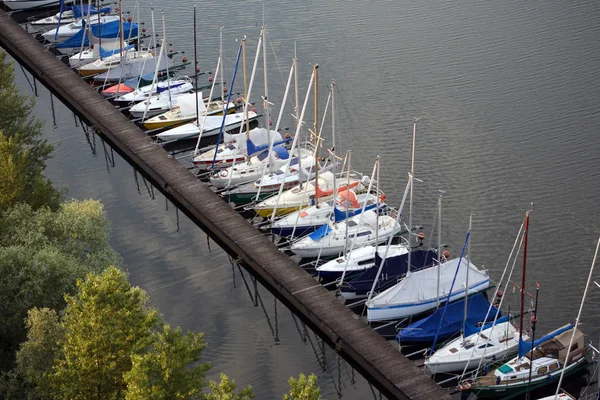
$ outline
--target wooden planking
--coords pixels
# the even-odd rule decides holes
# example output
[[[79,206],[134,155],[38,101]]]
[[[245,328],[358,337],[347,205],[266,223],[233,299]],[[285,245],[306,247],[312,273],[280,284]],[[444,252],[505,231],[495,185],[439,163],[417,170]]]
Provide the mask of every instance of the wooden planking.
[[[4,13],[0,11],[0,43],[20,62],[70,108],[98,130],[100,135],[119,153],[193,221],[207,232],[223,248],[254,275],[289,308],[331,345],[385,395],[391,398],[414,399],[449,399],[448,395],[429,379],[411,362],[396,351],[383,339],[289,258],[282,253],[265,237],[198,180],[132,123],[30,36]]]

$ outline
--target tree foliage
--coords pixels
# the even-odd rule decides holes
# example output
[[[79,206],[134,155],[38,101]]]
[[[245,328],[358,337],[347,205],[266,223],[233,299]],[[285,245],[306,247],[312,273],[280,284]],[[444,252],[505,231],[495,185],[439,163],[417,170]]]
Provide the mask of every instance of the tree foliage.
[[[14,84],[14,72],[13,63],[8,61],[6,53],[0,50],[0,116],[0,160],[0,177],[2,193],[0,197],[0,211],[19,201],[26,202],[36,209],[43,206],[47,206],[56,209],[64,196],[63,192],[54,188],[49,180],[42,175],[47,160],[51,157],[52,147],[43,136],[43,129],[44,123],[31,115],[35,102],[32,97],[20,94],[19,88]],[[18,172],[20,176],[14,175]]]
[[[60,341],[63,357],[55,363],[50,379],[54,399],[74,400],[95,399],[102,400],[123,399],[126,389],[124,374],[132,369],[132,357],[143,352],[151,344],[152,330],[159,323],[160,319],[156,311],[147,306],[148,298],[143,290],[130,286],[124,273],[114,267],[110,267],[100,275],[88,275],[85,281],[77,281],[78,294],[74,296],[65,296],[67,304],[62,322],[65,332],[64,339]]]
[[[206,395],[203,400],[249,400],[255,398],[252,389],[249,385],[237,393],[235,393],[236,385],[235,381],[230,380],[225,374],[220,374],[220,382],[210,381],[209,384],[211,392]]]
[[[21,376],[31,393],[30,398],[41,398],[48,399],[49,388],[48,383],[48,374],[52,369],[55,359],[60,358],[61,350],[59,343],[64,338],[64,331],[55,310],[47,308],[34,308],[29,311],[26,324],[28,330],[27,339],[23,344],[17,354],[17,365],[16,372]]]
[[[284,400],[322,400],[320,389],[317,385],[317,375],[312,374],[307,377],[303,374],[300,374],[298,379],[291,377],[289,380],[290,389],[289,393],[284,395]]]
[[[204,377],[206,371],[210,368],[210,364],[200,364],[188,369],[189,365],[200,360],[200,356],[206,345],[203,339],[203,334],[194,334],[189,332],[184,335],[179,327],[173,331],[169,325],[165,324],[159,332],[154,335],[150,348],[143,354],[132,356],[132,369],[124,375],[127,386],[126,400],[158,400],[181,399],[196,399],[205,385]]]
[[[0,226],[0,318],[0,369],[7,370],[13,366],[15,352],[26,337],[25,319],[29,310],[34,307],[44,307],[60,310],[65,307],[64,293],[75,294],[75,282],[90,272],[101,272],[108,264],[120,265],[120,258],[111,248],[108,241],[108,222],[100,202],[88,200],[80,202],[74,201],[62,205],[57,213],[45,208],[34,210],[28,204],[20,204],[1,215]]]

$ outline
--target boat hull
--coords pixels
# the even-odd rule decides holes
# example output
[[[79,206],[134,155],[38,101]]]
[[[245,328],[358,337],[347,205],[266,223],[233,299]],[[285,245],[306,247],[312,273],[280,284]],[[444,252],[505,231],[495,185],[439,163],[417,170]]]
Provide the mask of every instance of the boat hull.
[[[526,392],[526,391],[557,383],[560,378],[562,368],[546,375],[533,378],[530,383],[528,380],[510,384],[475,386],[471,389],[473,393],[477,395],[477,398],[503,398],[505,399],[514,397]],[[582,370],[587,364],[587,358],[584,356],[574,364],[571,364],[564,374],[566,377]]]
[[[235,193],[225,194],[222,196],[227,198],[229,202],[239,205],[248,204],[256,200],[257,193],[247,192],[241,193]],[[265,200],[275,194],[271,192],[261,192],[259,196],[257,201],[261,201]]]
[[[162,129],[160,128],[174,127],[188,123],[193,121],[197,118],[193,115],[188,118],[181,118],[174,120],[170,119],[166,119],[163,121],[148,121],[144,122],[144,127],[149,130]]]

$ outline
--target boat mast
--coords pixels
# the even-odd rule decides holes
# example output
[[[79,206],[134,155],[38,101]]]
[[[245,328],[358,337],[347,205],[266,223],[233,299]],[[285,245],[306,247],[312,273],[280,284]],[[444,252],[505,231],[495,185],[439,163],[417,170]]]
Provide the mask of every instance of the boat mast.
[[[526,392],[526,400],[530,400],[530,388],[532,375],[534,354],[535,334],[537,318],[538,301],[539,289],[539,284],[537,284],[536,287],[535,305],[534,309],[534,313],[531,320],[532,330],[532,335],[531,339],[532,345],[530,352],[531,353],[530,360],[530,366],[529,371],[528,382]],[[563,371],[565,367],[563,364]]]
[[[316,194],[318,190],[318,181],[319,163],[318,161],[319,155],[320,135],[318,123],[318,63],[314,67],[315,74],[314,87],[314,124],[313,129],[315,137],[315,190],[315,204],[317,208],[319,207],[318,198]]]
[[[437,279],[437,288],[436,307],[439,308],[440,304],[440,285],[441,263],[442,244],[441,239],[441,230],[442,208],[442,198],[444,191],[440,189],[440,193],[438,197],[438,249],[437,260],[438,264]]]
[[[295,97],[294,112],[296,119],[297,123],[297,127],[300,123],[299,114],[299,89],[298,80],[297,65],[296,42],[294,42],[294,50],[293,67],[294,71],[295,89]]]
[[[194,38],[193,42],[194,48],[194,55],[195,89],[196,94],[195,98],[196,102],[195,101],[196,111],[196,124],[199,128],[199,122],[200,114],[199,116],[198,94],[198,75],[199,69],[198,71],[197,46],[197,26],[196,9],[196,5],[194,5],[194,22],[193,26]]]
[[[335,115],[336,115],[335,100],[334,87],[335,89],[335,82],[333,79],[330,86],[331,107],[332,111],[332,147],[330,151],[334,165],[333,170],[334,177],[333,182],[333,203],[332,214],[336,206],[337,190],[337,161],[335,156],[336,134],[336,128],[335,124],[336,120]],[[335,223],[335,217],[334,219],[334,225]],[[349,186],[347,188],[349,191]]]
[[[242,40],[242,59],[243,69],[244,99],[244,103],[247,104],[248,102],[248,94],[247,81],[246,58],[246,35]],[[249,124],[247,110],[246,106],[244,114],[246,121],[246,133],[249,139]],[[262,37],[262,28],[260,36]],[[260,48],[260,41],[259,46]],[[241,129],[240,132],[241,134]]]
[[[221,62],[220,68],[220,72],[221,94],[221,99],[223,104],[225,103],[224,90],[224,81],[223,66],[223,62]],[[223,61],[222,40],[222,31],[224,27],[225,26],[220,26],[219,43],[219,59]],[[211,101],[210,97],[209,99],[209,103]]]
[[[571,349],[573,345],[574,338],[576,334],[582,310],[587,293],[592,276],[598,252],[600,245],[600,238],[599,238],[590,270],[588,278],[582,299],[577,317],[575,321],[573,332],[570,341],[567,352],[565,358],[565,363],[568,362],[569,357]],[[567,365],[564,365],[560,377],[555,395],[555,399],[557,399],[563,379],[565,371]]]
[[[270,113],[268,88],[267,71],[266,33],[264,21],[264,9],[263,10],[263,25],[262,29],[263,37],[263,44],[264,84],[264,106],[265,114],[267,122],[267,135],[269,143],[269,148],[268,155],[270,162],[272,157],[271,151],[272,147],[271,126],[272,123]],[[264,2],[262,6],[264,7]]]
[[[471,265],[469,251],[470,253],[470,234],[469,236],[469,240],[467,243],[467,253],[465,258],[467,263],[466,268],[465,289],[464,306],[463,331],[463,337],[466,330],[466,323],[468,307],[468,299],[469,281],[470,263]],[[470,214],[469,221],[469,227],[468,229],[471,233],[472,225],[472,217],[476,214]],[[439,272],[439,267],[438,270]]]
[[[528,241],[529,219],[529,215],[530,211],[527,211],[526,214],[525,226],[524,235],[524,249],[523,256],[522,279],[521,283],[520,310],[519,338],[519,344],[522,340],[523,330],[524,306],[525,286],[526,267],[527,247]],[[537,301],[536,306],[537,308]]]
[[[416,135],[416,123],[422,118],[415,118],[413,122],[412,152],[411,153],[411,171],[409,177],[410,182],[409,203],[409,218],[408,235],[409,239],[408,243],[409,245],[409,249],[407,260],[407,275],[411,274],[411,255],[412,231],[412,217],[413,195],[414,171],[414,162]]]

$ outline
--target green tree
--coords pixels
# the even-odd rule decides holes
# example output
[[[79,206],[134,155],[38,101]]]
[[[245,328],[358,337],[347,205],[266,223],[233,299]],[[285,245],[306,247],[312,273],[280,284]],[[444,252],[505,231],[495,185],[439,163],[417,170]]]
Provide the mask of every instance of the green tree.
[[[147,306],[148,298],[144,291],[136,287],[131,287],[127,280],[125,273],[114,267],[110,267],[100,275],[88,275],[85,281],[77,281],[78,294],[74,296],[65,296],[67,304],[62,322],[66,334],[61,342],[63,357],[57,361],[50,376],[50,382],[54,398],[60,400],[87,400],[91,399],[106,400],[125,398],[126,385],[123,375],[132,369],[132,358],[148,349],[152,339],[152,330],[160,323],[160,318],[155,310]]]
[[[298,379],[291,377],[289,380],[290,389],[289,393],[284,395],[284,400],[322,400],[319,388],[316,383],[318,379],[316,375],[312,374],[307,377],[303,374],[300,374]]]
[[[26,324],[28,330],[27,339],[23,344],[17,354],[17,364],[16,371],[23,379],[27,386],[31,388],[29,398],[49,399],[48,375],[51,371],[55,360],[60,357],[61,349],[58,343],[65,336],[57,314],[55,310],[47,308],[34,308],[29,311]]]
[[[202,400],[249,400],[255,397],[253,393],[252,389],[249,385],[238,393],[235,393],[236,385],[235,381],[230,380],[225,374],[220,374],[220,382],[210,381],[209,384],[211,391]]]
[[[0,141],[0,159],[4,160],[8,157],[14,158],[14,160],[0,164],[0,178],[11,177],[11,168],[19,167],[22,177],[16,180],[4,181],[2,186],[3,192],[8,189],[11,194],[16,195],[12,197],[13,202],[8,205],[21,201],[26,202],[34,208],[45,206],[57,209],[64,196],[63,192],[54,188],[49,180],[42,175],[47,160],[51,157],[52,147],[43,137],[44,133],[43,129],[44,123],[31,115],[35,102],[33,97],[20,94],[20,89],[14,84],[14,72],[13,63],[8,61],[6,53],[0,50],[0,116],[0,131],[3,137]],[[4,201],[11,196],[1,196],[0,201],[0,207],[8,206]],[[15,183],[15,187],[9,186]]]
[[[189,365],[198,361],[202,352],[206,347],[202,333],[198,334],[188,333],[184,335],[179,327],[173,331],[169,325],[165,324],[162,331],[155,334],[148,351],[142,354],[132,356],[132,369],[125,374],[125,381],[127,385],[127,392],[125,398],[129,400],[159,400],[182,399],[197,399],[202,389],[206,385],[204,379],[206,371],[210,368],[209,364],[200,364],[188,369]]]
[[[62,205],[57,213],[45,208],[34,210],[28,204],[19,204],[0,216],[0,303],[0,369],[7,370],[14,366],[15,355],[20,343],[26,339],[25,319],[29,310],[34,307],[46,307],[61,311],[65,307],[64,293],[73,294],[76,290],[75,281],[84,277],[90,272],[101,272],[108,264],[120,265],[120,258],[111,248],[108,241],[108,221],[100,203],[96,201],[74,201]]]
[[[13,138],[7,138],[0,130],[0,210],[5,210],[23,196],[26,184],[26,177],[23,172],[27,166],[27,161],[25,152],[20,151],[20,149]]]

